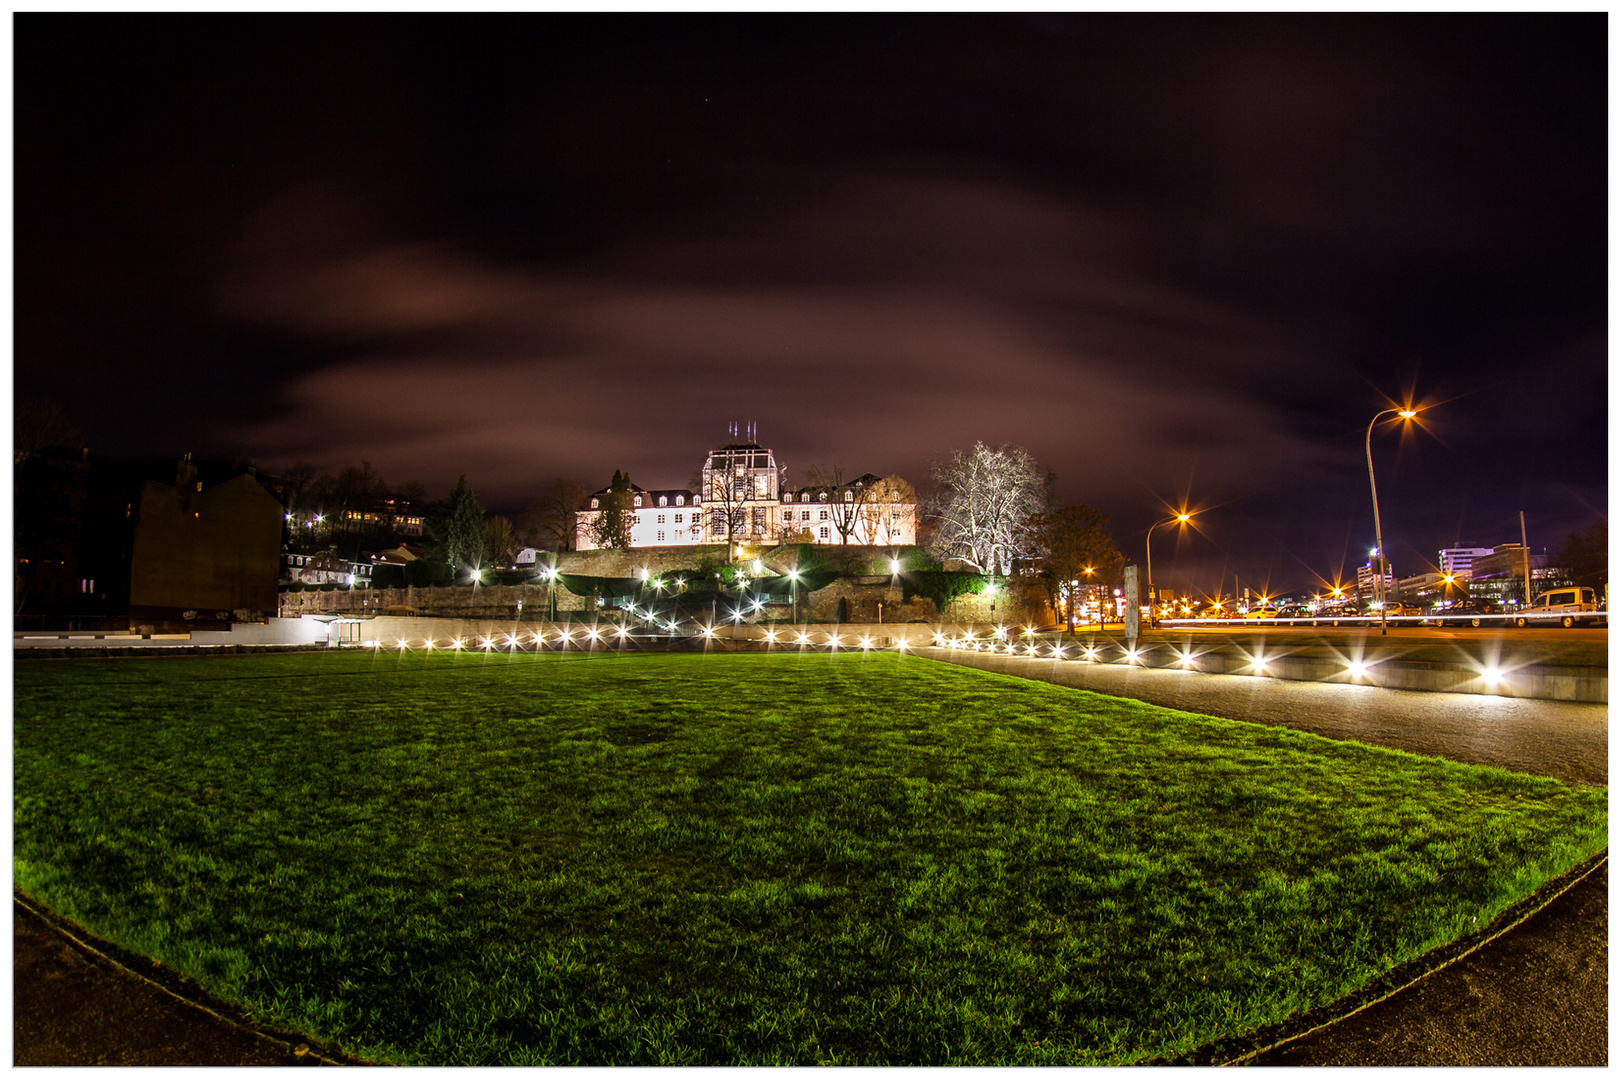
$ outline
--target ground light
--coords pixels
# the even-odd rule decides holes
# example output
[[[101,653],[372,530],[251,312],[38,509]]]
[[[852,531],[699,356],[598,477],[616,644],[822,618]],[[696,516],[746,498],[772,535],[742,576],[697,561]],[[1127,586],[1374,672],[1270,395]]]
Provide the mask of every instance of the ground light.
[[[1194,662],[1194,658],[1190,650],[1186,650],[1181,653],[1179,662],[1183,668],[1191,668]]]
[[[1480,677],[1485,684],[1492,687],[1498,685],[1502,677],[1500,670],[1494,666],[1487,666],[1482,669]]]
[[[802,631],[798,636],[797,641],[800,645],[809,644],[810,640],[808,634]]]
[[[1083,650],[1085,658],[1089,661],[1095,661],[1096,657],[1096,648],[1088,647]]]
[[[1368,665],[1360,660],[1351,660],[1348,665],[1348,673],[1353,677],[1361,677],[1367,674]]]

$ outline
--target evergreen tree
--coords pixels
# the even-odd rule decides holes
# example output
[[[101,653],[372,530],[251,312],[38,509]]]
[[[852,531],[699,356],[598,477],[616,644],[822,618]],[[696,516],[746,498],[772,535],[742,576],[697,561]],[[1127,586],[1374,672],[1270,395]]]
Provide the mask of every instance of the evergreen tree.
[[[444,546],[446,561],[459,573],[462,568],[479,569],[483,560],[485,531],[485,513],[463,474],[446,501],[444,511]]]
[[[602,548],[628,549],[632,544],[632,528],[634,524],[633,493],[629,477],[616,470],[609,488],[601,500],[599,516],[591,526],[592,539]]]

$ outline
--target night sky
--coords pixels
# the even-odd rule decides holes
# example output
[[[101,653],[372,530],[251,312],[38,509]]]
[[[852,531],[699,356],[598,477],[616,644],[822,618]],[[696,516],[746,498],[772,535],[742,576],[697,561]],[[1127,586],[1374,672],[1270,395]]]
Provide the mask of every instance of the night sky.
[[[928,462],[977,441],[1021,444],[1056,472],[1058,497],[1110,511],[1120,547],[1139,560],[1146,526],[1189,499],[1201,531],[1155,533],[1155,578],[1161,586],[1308,588],[1363,561],[1374,537],[1363,437],[1373,413],[1409,396],[1428,405],[1419,431],[1380,426],[1372,440],[1386,544],[1400,576],[1426,569],[1440,546],[1518,541],[1520,509],[1538,550],[1607,515],[1607,16],[499,17],[125,17],[15,15],[15,392],[58,402],[100,456],[225,455],[271,470],[303,459],[331,469],[368,459],[390,482],[420,481],[442,496],[464,472],[488,507],[515,511],[558,474],[598,488],[619,468],[646,488],[683,486],[731,421],[752,422],[795,480],[816,463],[928,482]]]

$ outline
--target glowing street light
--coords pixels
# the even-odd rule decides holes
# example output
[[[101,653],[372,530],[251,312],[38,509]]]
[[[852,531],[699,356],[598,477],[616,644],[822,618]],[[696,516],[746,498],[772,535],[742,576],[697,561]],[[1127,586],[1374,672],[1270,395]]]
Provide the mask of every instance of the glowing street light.
[[[1177,523],[1184,525],[1189,522],[1191,515],[1183,512],[1156,523],[1149,527],[1145,541],[1148,597],[1150,622],[1150,626],[1156,625],[1157,620],[1153,613],[1157,602],[1157,595],[1152,584],[1151,557],[1151,536],[1153,529],[1163,525]]]
[[[1411,409],[1391,408],[1378,412],[1369,423],[1366,435],[1366,454],[1375,520],[1375,532],[1377,564],[1374,573],[1374,592],[1379,601],[1381,624],[1381,635],[1387,635],[1387,608],[1384,595],[1386,562],[1382,541],[1380,520],[1370,444],[1372,430],[1380,417],[1395,413],[1403,420],[1410,420],[1416,416],[1416,410]]]

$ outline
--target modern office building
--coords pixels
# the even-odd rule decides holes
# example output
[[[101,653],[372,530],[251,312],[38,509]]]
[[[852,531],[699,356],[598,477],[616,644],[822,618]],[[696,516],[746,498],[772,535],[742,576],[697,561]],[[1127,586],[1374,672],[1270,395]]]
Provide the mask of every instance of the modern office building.
[[[1441,573],[1456,576],[1471,575],[1474,560],[1492,554],[1493,548],[1471,547],[1457,547],[1439,550],[1439,565]]]

